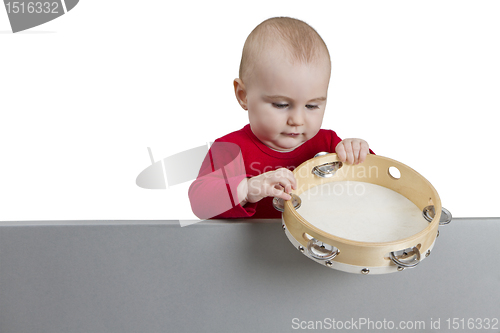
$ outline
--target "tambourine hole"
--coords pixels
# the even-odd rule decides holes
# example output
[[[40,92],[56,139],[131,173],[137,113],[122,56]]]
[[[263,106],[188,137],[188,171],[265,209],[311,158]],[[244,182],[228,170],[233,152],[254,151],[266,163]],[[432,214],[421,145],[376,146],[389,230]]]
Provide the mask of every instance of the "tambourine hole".
[[[322,178],[328,178],[334,176],[336,172],[337,171],[343,166],[342,162],[328,162],[323,164],[314,166],[312,169],[312,173]]]
[[[392,178],[397,180],[401,178],[401,173],[397,167],[391,166],[390,168],[389,166],[388,172],[389,176],[393,177]]]
[[[435,209],[433,205],[425,206],[422,212],[423,216],[427,222],[431,223],[433,220],[435,216]]]
[[[400,267],[408,268],[410,267],[414,267],[420,263],[421,259],[421,254],[419,249],[420,248],[416,247],[422,244],[418,244],[418,245],[411,248],[395,251],[391,252],[390,255],[391,261],[396,265]]]
[[[330,245],[311,237],[311,238],[308,242],[307,248],[309,255],[316,259],[323,260],[327,260],[332,259],[337,256],[340,252],[340,250],[334,246]],[[306,234],[309,236],[307,233],[304,233],[304,238]]]
[[[395,252],[403,252],[401,253],[402,255],[404,251],[405,253],[406,254],[401,256],[404,257],[413,256],[414,254],[411,248],[402,249],[402,250],[394,251]],[[391,260],[390,255],[391,252],[389,252],[385,254],[384,257],[385,260]],[[422,246],[421,243],[420,243],[415,246],[420,252]]]
[[[305,231],[303,234],[303,238],[308,241],[312,239],[313,237],[307,233]]]

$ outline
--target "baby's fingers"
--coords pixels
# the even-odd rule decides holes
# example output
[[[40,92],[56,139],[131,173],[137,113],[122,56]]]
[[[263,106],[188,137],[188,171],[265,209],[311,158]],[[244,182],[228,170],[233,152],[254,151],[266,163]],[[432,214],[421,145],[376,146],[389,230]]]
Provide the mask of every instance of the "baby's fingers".
[[[361,139],[345,139],[336,146],[336,152],[340,161],[343,162],[354,165],[364,162],[367,155],[369,151],[369,148],[367,142]]]
[[[280,187],[279,188],[275,187],[271,190],[271,196],[281,198],[284,200],[290,200],[291,198],[290,194],[289,194]]]
[[[361,147],[359,155],[359,163],[363,163],[365,161],[366,157],[369,153],[369,147],[367,143],[366,142],[362,142],[361,145]]]
[[[285,168],[281,168],[276,170],[275,170],[272,175],[272,181],[279,184],[284,188],[285,188],[286,192],[290,192],[292,189],[296,189],[297,183],[296,185],[296,180],[293,174],[293,172]]]
[[[338,158],[340,161],[341,162],[346,162],[346,152],[344,147],[344,143],[342,142],[341,142],[336,146],[335,152],[336,151]]]
[[[343,160],[341,160],[341,162],[345,162],[349,164],[354,164],[355,160],[353,149],[352,141],[349,139],[345,139],[342,146],[343,147],[345,154],[345,159]]]

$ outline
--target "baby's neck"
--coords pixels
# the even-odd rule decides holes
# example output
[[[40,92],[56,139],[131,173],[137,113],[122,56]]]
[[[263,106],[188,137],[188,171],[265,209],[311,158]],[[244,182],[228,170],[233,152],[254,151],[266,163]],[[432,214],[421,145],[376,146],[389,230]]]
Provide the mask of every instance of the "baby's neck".
[[[293,148],[286,150],[277,150],[264,144],[265,146],[274,151],[278,152],[285,153],[293,151],[297,148],[301,146],[304,143],[302,142],[301,144]]]

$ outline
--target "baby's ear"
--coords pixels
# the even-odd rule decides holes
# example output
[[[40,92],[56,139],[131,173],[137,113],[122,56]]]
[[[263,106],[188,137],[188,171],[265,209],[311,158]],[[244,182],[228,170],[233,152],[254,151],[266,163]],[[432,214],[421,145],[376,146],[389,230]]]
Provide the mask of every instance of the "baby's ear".
[[[247,103],[247,95],[246,88],[243,82],[240,78],[236,78],[233,82],[235,93],[237,100],[240,105],[244,110],[248,110]]]

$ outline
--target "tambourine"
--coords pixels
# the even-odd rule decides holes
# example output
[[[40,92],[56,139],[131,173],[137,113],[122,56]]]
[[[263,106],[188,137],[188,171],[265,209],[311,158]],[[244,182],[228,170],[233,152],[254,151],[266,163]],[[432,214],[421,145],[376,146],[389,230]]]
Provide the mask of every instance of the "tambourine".
[[[303,163],[293,171],[297,184],[297,189],[291,192],[291,200],[274,199],[273,204],[276,209],[282,211],[282,227],[291,243],[302,253],[314,261],[331,268],[351,273],[372,274],[381,274],[395,272],[417,266],[422,260],[430,255],[439,232],[437,227],[449,223],[452,218],[451,213],[442,207],[438,193],[428,181],[413,169],[395,160],[376,155],[368,155],[364,163],[356,165],[350,165],[340,162],[336,154],[319,153],[313,158]]]

